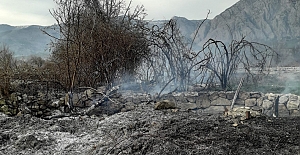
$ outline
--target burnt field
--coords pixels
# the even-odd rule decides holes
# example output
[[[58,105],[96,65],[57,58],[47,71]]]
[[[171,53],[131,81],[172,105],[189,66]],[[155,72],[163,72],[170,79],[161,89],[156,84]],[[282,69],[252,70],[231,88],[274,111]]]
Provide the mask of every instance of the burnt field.
[[[244,120],[237,117],[235,118],[221,114],[214,114],[196,113],[192,111],[179,111],[167,109],[163,110],[153,110],[153,103],[146,104],[142,103],[136,109],[131,111],[118,113],[110,116],[97,117],[93,116],[71,116],[46,120],[28,115],[10,117],[3,115],[0,116],[0,154],[6,155],[11,154],[21,154],[25,155],[34,154],[82,154],[86,155],[95,154],[246,154],[300,154],[300,121],[299,117],[274,118],[263,115]]]

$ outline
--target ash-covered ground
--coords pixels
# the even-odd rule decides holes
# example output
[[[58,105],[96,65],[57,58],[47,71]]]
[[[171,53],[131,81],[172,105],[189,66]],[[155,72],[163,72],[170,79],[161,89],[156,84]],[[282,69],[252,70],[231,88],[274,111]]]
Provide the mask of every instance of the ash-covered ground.
[[[97,117],[91,116],[74,116],[58,118],[54,118],[50,120],[46,120],[28,115],[10,117],[3,115],[0,116],[0,155],[43,155],[47,154],[58,155],[81,155],[132,154],[151,154],[155,155],[160,154],[185,154],[258,154],[300,154],[300,117],[275,118],[264,116],[260,116],[241,121],[237,118],[226,117],[222,114],[211,114],[195,113],[191,111],[161,110],[154,110],[153,103],[148,104],[140,104],[136,109],[131,111],[118,113],[110,116]],[[232,125],[238,123],[238,125]]]

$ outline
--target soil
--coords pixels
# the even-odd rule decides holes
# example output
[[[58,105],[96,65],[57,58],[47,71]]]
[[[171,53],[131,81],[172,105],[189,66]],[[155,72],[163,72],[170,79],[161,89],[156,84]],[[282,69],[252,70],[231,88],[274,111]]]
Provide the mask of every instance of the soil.
[[[85,155],[102,154],[151,154],[155,155],[160,154],[168,154],[172,155],[177,154],[187,155],[194,154],[255,154],[296,154],[300,155],[300,117],[277,118],[261,116],[241,121],[239,118],[226,117],[221,114],[210,114],[196,113],[192,111],[160,110],[153,110],[153,104],[142,104],[132,111],[118,113],[110,116],[72,116],[60,118],[54,118],[50,120],[46,120],[28,115],[10,117],[0,114],[0,155],[40,155],[44,154],[63,155],[68,155],[81,154]]]

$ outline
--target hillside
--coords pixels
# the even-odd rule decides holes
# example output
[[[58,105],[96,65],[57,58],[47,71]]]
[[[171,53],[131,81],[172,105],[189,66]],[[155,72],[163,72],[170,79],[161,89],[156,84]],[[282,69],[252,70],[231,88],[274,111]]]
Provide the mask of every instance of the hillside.
[[[14,52],[16,57],[20,57],[32,55],[46,57],[49,55],[49,51],[48,51],[50,46],[48,45],[51,41],[49,36],[45,35],[41,30],[45,30],[51,34],[58,36],[58,33],[51,29],[51,27],[46,27],[34,25],[26,26],[12,26],[3,24],[1,25],[0,26],[0,44],[4,44],[8,46],[9,46],[10,50]]]

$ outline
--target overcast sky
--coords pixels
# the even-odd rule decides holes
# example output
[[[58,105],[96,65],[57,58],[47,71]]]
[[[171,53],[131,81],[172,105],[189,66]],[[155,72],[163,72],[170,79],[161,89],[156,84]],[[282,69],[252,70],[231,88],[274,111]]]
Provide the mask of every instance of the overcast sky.
[[[132,6],[140,5],[144,5],[147,15],[148,13],[147,19],[153,20],[168,19],[172,18],[174,16],[178,16],[185,17],[189,19],[201,19],[205,18],[208,10],[212,11],[208,18],[212,18],[224,11],[227,8],[231,6],[239,0],[133,0]],[[51,25],[55,23],[54,19],[50,16],[49,9],[55,8],[54,0],[0,0],[0,24],[19,25]],[[130,0],[125,0],[128,2]]]

